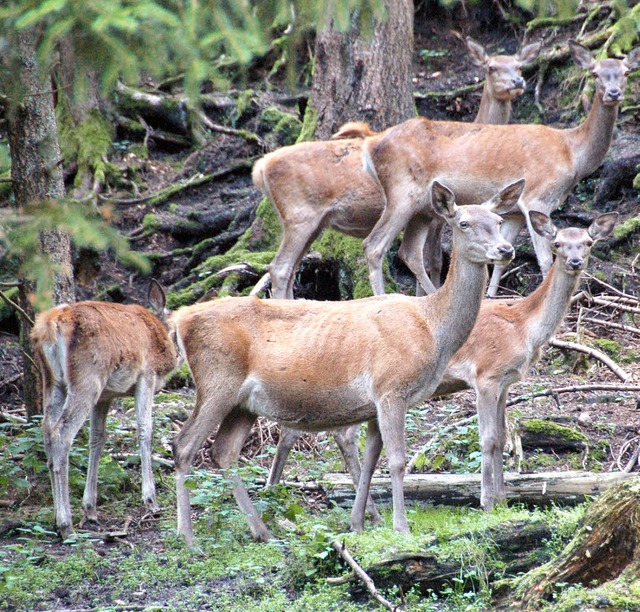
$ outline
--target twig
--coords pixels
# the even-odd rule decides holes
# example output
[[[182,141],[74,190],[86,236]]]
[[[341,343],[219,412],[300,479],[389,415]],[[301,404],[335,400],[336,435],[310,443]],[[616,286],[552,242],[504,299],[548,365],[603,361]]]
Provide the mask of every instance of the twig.
[[[0,298],[6,302],[8,306],[15,310],[26,319],[31,326],[33,326],[34,322],[27,312],[23,310],[20,306],[8,297],[4,292],[0,290]]]
[[[593,384],[591,385],[577,385],[552,389],[548,389],[518,396],[511,399],[506,403],[509,406],[540,397],[554,396],[564,393],[570,393],[588,391],[617,391],[640,392],[640,385],[626,385],[604,384]]]
[[[623,382],[627,382],[631,377],[631,375],[618,366],[614,361],[602,352],[598,350],[581,344],[559,340],[555,338],[548,343],[552,346],[559,348],[569,349],[587,354],[599,360],[610,368]]]
[[[615,298],[607,299],[601,296],[593,297],[592,300],[594,303],[617,309],[636,314],[640,314],[640,308],[633,307],[622,303]],[[619,298],[620,301],[627,298]]]
[[[583,272],[583,276],[605,287],[609,290],[618,295],[625,298],[632,299],[636,299],[631,295],[627,294],[599,278],[587,272]]]
[[[354,559],[346,548],[344,541],[342,544],[335,540],[334,540],[331,545],[341,557],[352,569],[355,574],[365,586],[373,598],[385,608],[393,611],[403,609],[400,607],[394,605],[379,594],[372,579]]]
[[[634,437],[625,443],[620,450],[617,461],[618,466],[621,471],[628,473],[630,473],[637,462],[640,455],[640,445],[637,446],[635,450],[632,454],[626,466],[621,466],[622,458],[631,445],[639,441],[640,437]]]
[[[604,326],[613,328],[637,335],[640,335],[640,328],[633,327],[605,320],[589,317],[583,317],[583,321],[598,324]]]

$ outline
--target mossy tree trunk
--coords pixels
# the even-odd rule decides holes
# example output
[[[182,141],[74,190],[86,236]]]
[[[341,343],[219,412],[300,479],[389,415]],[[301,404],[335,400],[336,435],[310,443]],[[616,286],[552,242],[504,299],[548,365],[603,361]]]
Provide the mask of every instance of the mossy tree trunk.
[[[32,29],[13,33],[13,48],[18,50],[9,70],[3,73],[6,77],[0,88],[8,93],[7,113],[9,139],[11,155],[11,176],[16,207],[23,208],[32,203],[48,200],[53,201],[65,195],[57,127],[54,111],[52,87],[46,71],[42,70],[36,57],[36,34]],[[75,293],[72,264],[71,242],[68,235],[57,231],[46,231],[40,235],[41,252],[57,266],[53,282],[53,299],[55,303],[74,301]],[[29,340],[30,320],[20,315],[21,344],[24,354],[24,398],[28,416],[38,414],[41,405],[39,377],[34,364]],[[35,313],[32,304],[34,286],[23,277],[19,292],[19,305],[32,319]]]
[[[600,496],[587,511],[580,529],[574,538],[557,558],[524,576],[518,589],[523,608],[534,608],[541,599],[551,599],[554,590],[568,583],[586,586],[599,585],[617,578],[622,574],[637,577],[640,567],[640,477],[611,489]]]
[[[414,9],[412,0],[385,0],[387,19],[375,23],[371,35],[367,36],[355,27],[345,33],[335,29],[332,24],[317,34],[315,46],[315,66],[308,112],[315,120],[315,134],[305,133],[306,138],[327,139],[345,122],[359,120],[368,122],[374,130],[380,130],[408,119],[415,115],[412,91],[411,73],[413,49],[413,17]]]

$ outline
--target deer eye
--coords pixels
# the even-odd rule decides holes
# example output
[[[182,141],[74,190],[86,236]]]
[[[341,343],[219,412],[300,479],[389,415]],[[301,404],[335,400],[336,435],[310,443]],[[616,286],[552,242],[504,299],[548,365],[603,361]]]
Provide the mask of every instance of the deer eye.
[[[491,74],[495,73],[497,69],[495,66],[491,66],[488,68],[488,72]]]
[[[561,244],[561,243],[557,241],[554,243],[554,247],[556,248],[560,248]]]
[[[586,246],[590,248],[591,247],[593,246],[594,242],[593,240],[590,240],[586,242]]]
[[[461,221],[459,225],[460,228],[464,230],[469,228],[469,223],[466,221]]]

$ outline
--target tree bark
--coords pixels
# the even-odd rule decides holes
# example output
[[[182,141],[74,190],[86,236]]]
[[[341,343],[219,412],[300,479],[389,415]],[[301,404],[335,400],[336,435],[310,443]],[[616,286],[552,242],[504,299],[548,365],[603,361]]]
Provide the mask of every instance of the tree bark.
[[[10,92],[7,111],[9,140],[11,153],[12,183],[16,206],[20,208],[45,200],[53,201],[65,195],[57,128],[53,103],[53,94],[48,76],[41,68],[36,57],[37,34],[31,29],[14,33],[13,48],[17,50],[13,64],[7,74],[4,90]],[[41,250],[56,266],[53,282],[53,303],[74,301],[75,297],[70,239],[69,235],[53,230],[44,232],[40,236]],[[21,343],[24,354],[24,399],[28,417],[38,413],[41,405],[40,377],[33,362],[29,336],[31,326],[29,320],[20,315]],[[22,277],[19,293],[19,304],[32,319],[35,311],[32,306],[34,286]]]
[[[415,116],[411,77],[413,46],[413,0],[384,0],[388,19],[374,23],[371,39],[367,39],[356,27],[345,33],[336,30],[332,25],[317,34],[315,48],[315,64],[311,95],[309,103],[317,118],[315,133],[317,139],[328,139],[344,122],[359,120],[368,122],[373,129],[381,130]]]
[[[554,502],[560,502],[566,504],[575,504],[585,502],[585,497],[596,495],[624,481],[638,478],[637,472],[633,474],[622,472],[594,473],[578,471],[527,474],[505,473],[505,482],[507,499],[521,503],[545,505]],[[480,498],[481,478],[480,474],[410,474],[405,476],[404,485],[405,499],[415,501],[425,501],[436,504],[479,506]],[[335,473],[324,475],[318,483],[327,490],[327,497],[339,505],[351,506],[355,495],[352,483],[347,474]],[[390,477],[375,475],[370,489],[377,503],[385,503],[391,501]]]

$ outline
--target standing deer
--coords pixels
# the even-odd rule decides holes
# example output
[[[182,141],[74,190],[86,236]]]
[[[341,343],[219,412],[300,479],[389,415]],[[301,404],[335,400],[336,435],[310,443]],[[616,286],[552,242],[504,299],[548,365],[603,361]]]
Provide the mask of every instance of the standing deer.
[[[293,284],[297,267],[310,245],[324,227],[329,227],[350,233],[332,224],[330,206],[316,190],[315,195],[310,188],[301,198],[299,192],[291,193],[285,184],[289,177],[295,189],[306,189],[305,177],[324,182],[317,188],[326,189],[329,180],[322,163],[316,164],[309,158],[304,161],[312,166],[313,175],[304,167],[297,166],[297,154],[305,150],[333,151],[335,158],[322,158],[327,164],[342,165],[359,153],[358,143],[323,143],[305,143],[286,148],[263,158],[267,170],[261,178],[257,178],[257,173],[262,172],[257,165],[254,169],[254,183],[260,187],[269,185],[266,174],[280,187],[277,198],[269,194],[271,201],[282,203],[278,209],[284,228],[284,238],[278,254],[271,265],[272,289],[273,296],[293,298]],[[474,122],[495,124],[508,123],[511,115],[511,102],[524,93],[526,83],[522,75],[522,66],[533,61],[540,51],[541,42],[526,45],[515,55],[489,55],[481,44],[467,37],[466,44],[473,62],[484,69],[485,83],[478,112]],[[369,221],[376,222],[384,207],[381,192],[372,188],[368,175],[362,169],[357,159],[358,165],[348,171],[359,174],[351,178],[350,192],[338,198],[348,197],[348,207],[359,206],[360,215],[371,207],[372,215],[365,218],[358,237],[363,237],[374,227],[368,225]],[[349,428],[334,431],[333,435],[345,461],[346,466],[356,486],[359,479],[360,467],[357,449],[351,442],[360,430],[359,424]],[[327,208],[324,223],[319,217],[315,233],[296,259],[296,266],[286,268],[286,274],[280,274],[282,261],[293,262],[288,245],[299,236],[291,237],[295,224],[314,223],[314,214],[320,214],[323,207]],[[303,433],[297,430],[282,428],[268,480],[269,485],[279,483],[288,453]],[[348,122],[331,139],[360,138],[374,135],[368,124],[363,122]],[[370,499],[367,506],[375,522],[381,518]],[[432,275],[433,289],[440,286],[440,269]],[[301,210],[297,219],[290,215],[297,207]],[[284,283],[279,281],[286,276],[287,292],[281,291]],[[338,151],[342,148],[349,151],[343,159]],[[343,200],[332,204],[344,208]],[[405,249],[401,246],[400,257],[405,257]],[[287,172],[297,175],[288,177]],[[317,211],[312,210],[317,203]]]
[[[444,396],[469,388],[475,390],[482,458],[481,505],[485,510],[491,510],[497,501],[505,499],[503,456],[506,440],[506,403],[510,386],[523,379],[539,358],[540,350],[551,338],[561,323],[579,284],[582,272],[586,269],[591,249],[596,241],[606,238],[614,228],[618,213],[601,214],[587,230],[577,228],[557,229],[546,214],[532,211],[530,215],[533,229],[551,243],[556,257],[549,273],[538,288],[527,297],[517,300],[483,300],[474,328],[468,339],[452,358],[433,396]],[[357,462],[359,468],[357,439],[359,426],[342,430],[339,448],[350,457],[345,463]],[[292,445],[279,443],[272,467],[271,482],[277,465],[281,473]]]
[[[523,379],[539,358],[542,347],[549,341],[561,324],[587,263],[594,243],[608,236],[614,228],[618,213],[600,214],[587,230],[573,227],[558,230],[544,213],[531,211],[530,218],[534,231],[549,242],[555,254],[555,262],[539,287],[527,297],[516,301],[502,300],[484,300],[476,323],[467,341],[453,356],[434,395],[443,395],[466,388],[475,390],[482,458],[481,507],[490,511],[497,501],[505,499],[503,456],[506,440],[506,403],[510,386]]]
[[[74,533],[70,502],[68,477],[70,448],[80,428],[90,414],[90,446],[87,479],[82,503],[85,521],[97,522],[97,479],[100,456],[105,444],[106,417],[112,401],[115,397],[134,396],[141,460],[143,501],[150,510],[158,511],[151,461],[152,416],[151,412],[153,395],[162,386],[164,379],[178,364],[178,354],[168,328],[160,319],[166,315],[164,290],[153,280],[147,297],[155,315],[139,305],[126,305],[90,301],[58,306],[38,315],[31,336],[43,375],[43,435],[53,493],[55,524],[64,540]]]
[[[344,125],[331,141],[305,142],[281,148],[264,156],[253,166],[252,181],[269,199],[279,214],[283,227],[283,238],[277,253],[270,265],[272,296],[276,298],[292,298],[296,270],[311,245],[324,229],[329,228],[359,238],[365,238],[378,222],[385,206],[384,196],[378,184],[362,168],[362,137],[373,134],[366,123],[356,122]],[[474,62],[484,67],[486,80],[476,122],[489,123],[509,120],[512,99],[524,93],[525,83],[521,75],[522,64],[533,60],[539,51],[539,43],[527,45],[515,56],[489,56],[478,43],[468,39],[467,45]],[[404,259],[406,249],[401,248],[399,255]],[[432,284],[427,291],[435,291]]]
[[[418,117],[364,140],[363,157],[366,169],[380,184],[386,196],[386,207],[376,226],[363,243],[368,262],[372,287],[377,295],[384,293],[382,258],[397,234],[404,228],[403,248],[414,257],[406,257],[405,262],[426,291],[430,291],[431,281],[426,275],[423,251],[426,240],[428,249],[426,258],[431,275],[438,274],[441,263],[440,231],[443,225],[430,208],[430,185],[435,179],[450,185],[461,205],[477,203],[503,185],[523,175],[528,183],[520,201],[524,211],[507,218],[501,230],[508,241],[513,242],[526,221],[526,211],[536,210],[549,214],[561,204],[575,185],[598,168],[608,150],[629,71],[640,66],[640,46],[631,51],[626,58],[595,60],[588,49],[575,41],[569,41],[573,61],[596,77],[596,92],[592,107],[585,121],[574,129],[556,129],[540,125],[491,125],[436,121]],[[550,244],[534,231],[530,232],[542,275],[548,273],[552,260]],[[489,293],[495,296],[504,266],[498,265],[493,270]]]
[[[404,424],[407,408],[433,393],[451,356],[462,346],[475,322],[488,276],[487,263],[511,260],[514,248],[500,234],[501,217],[515,208],[525,182],[518,181],[481,206],[458,207],[450,190],[436,182],[432,186],[434,206],[452,228],[453,250],[451,270],[441,290],[424,298],[390,295],[343,302],[318,302],[302,300],[260,300],[254,297],[228,298],[182,308],[173,315],[178,343],[185,355],[196,384],[196,407],[174,440],[177,495],[178,531],[191,546],[193,540],[189,493],[185,483],[194,456],[208,436],[217,429],[211,456],[225,470],[235,461],[257,416],[262,416],[293,429],[319,431],[368,422],[364,461],[351,518],[351,528],[362,531],[371,478],[384,443],[393,485],[394,529],[407,532],[403,487],[405,463]],[[246,516],[255,539],[265,540],[271,537],[237,475],[232,475],[236,500]]]

